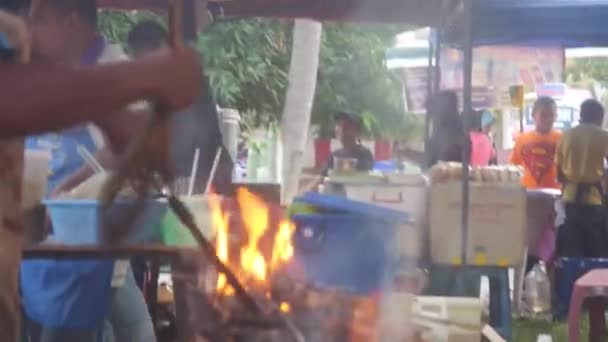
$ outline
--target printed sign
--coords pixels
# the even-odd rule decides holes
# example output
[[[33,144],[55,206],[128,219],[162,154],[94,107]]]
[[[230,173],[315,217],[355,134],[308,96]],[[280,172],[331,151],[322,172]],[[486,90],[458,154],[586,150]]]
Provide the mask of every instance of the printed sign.
[[[561,83],[564,67],[564,49],[560,47],[495,46],[494,46],[476,48],[474,51],[473,64],[472,83],[474,88],[492,88],[495,92],[494,103],[486,107],[510,107],[509,92],[509,87],[513,85],[522,84],[527,91],[534,91],[540,84]],[[443,49],[441,59],[441,89],[448,89],[461,90],[463,83],[463,55],[459,50],[451,49]],[[559,91],[559,89],[549,86],[545,91]]]

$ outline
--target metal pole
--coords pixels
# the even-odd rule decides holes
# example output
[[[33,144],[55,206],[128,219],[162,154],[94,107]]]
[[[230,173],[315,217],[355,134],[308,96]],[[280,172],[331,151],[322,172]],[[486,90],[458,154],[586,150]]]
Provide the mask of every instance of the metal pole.
[[[433,37],[435,29],[431,29],[429,34],[428,43],[428,59],[427,66],[428,64],[427,73],[427,97],[430,97],[432,95],[434,87],[434,76],[433,72],[434,68],[434,51],[435,45]]]
[[[440,90],[441,86],[440,81],[441,83],[441,68],[440,70],[441,62],[441,47],[442,43],[441,39],[442,29],[441,25],[435,29],[435,47],[434,51],[435,53],[434,62],[435,66],[434,75],[434,83],[433,81],[434,89],[434,93],[436,93]]]
[[[469,211],[469,181],[470,147],[470,140],[468,132],[468,119],[472,114],[472,72],[473,44],[472,38],[473,28],[472,20],[473,0],[464,0],[464,23],[463,52],[464,56],[463,69],[464,74],[463,97],[463,114],[464,130],[462,139],[463,155],[462,204],[461,234],[462,232],[461,262],[465,264],[467,259]]]
[[[431,98],[435,87],[433,83],[434,78],[433,75],[433,60],[434,52],[433,33],[433,29],[431,29],[428,39],[428,52],[427,75],[427,102],[425,119],[424,136],[424,143],[425,159],[426,166],[432,166],[429,165],[430,157],[430,144],[431,126],[431,122],[429,108],[428,103]]]

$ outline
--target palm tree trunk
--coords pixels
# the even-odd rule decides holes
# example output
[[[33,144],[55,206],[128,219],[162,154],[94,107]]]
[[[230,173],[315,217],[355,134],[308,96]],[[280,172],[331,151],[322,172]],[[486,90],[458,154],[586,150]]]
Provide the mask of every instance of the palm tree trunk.
[[[321,23],[309,20],[297,19],[294,27],[292,53],[289,74],[289,81],[281,125],[283,148],[282,205],[289,205],[298,190],[298,184],[301,173],[304,152],[308,138],[311,113],[315,93],[321,41],[322,27]]]

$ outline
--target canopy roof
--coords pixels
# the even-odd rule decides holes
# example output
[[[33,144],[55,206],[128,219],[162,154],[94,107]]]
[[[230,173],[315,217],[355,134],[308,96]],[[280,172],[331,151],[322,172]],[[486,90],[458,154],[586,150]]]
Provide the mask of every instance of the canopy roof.
[[[605,18],[608,18],[608,0],[474,0],[473,25],[473,40],[475,45],[528,43],[535,44],[560,44],[567,47],[598,46],[608,46],[608,29],[605,24]],[[389,22],[397,22],[421,26],[437,26],[441,21],[445,24],[449,33],[445,40],[450,43],[457,43],[461,41],[462,15],[462,0],[211,0],[222,9],[222,13],[227,17],[263,16],[284,17],[305,17],[323,20],[355,20]],[[146,8],[156,10],[165,8],[168,0],[99,0],[101,5],[105,7],[128,9]]]
[[[608,0],[483,0],[475,2],[473,18],[473,40],[476,45],[491,44],[527,43],[540,44],[553,44],[558,43],[566,47],[601,46],[608,46],[608,28],[605,23],[608,16]]]
[[[209,2],[221,6],[223,14],[228,18],[235,17],[257,16],[266,17],[303,17],[324,20],[352,20],[382,22],[399,22],[422,26],[434,26],[438,24],[439,18],[438,14],[442,4],[457,3],[461,0],[340,0],[210,0]],[[167,7],[168,0],[99,0],[100,7],[122,9],[140,9],[161,10]]]

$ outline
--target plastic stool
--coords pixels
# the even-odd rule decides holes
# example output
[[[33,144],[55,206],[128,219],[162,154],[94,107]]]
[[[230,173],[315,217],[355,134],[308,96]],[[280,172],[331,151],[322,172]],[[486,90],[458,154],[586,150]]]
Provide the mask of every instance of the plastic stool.
[[[508,268],[479,266],[453,266],[433,265],[430,270],[431,283],[433,283],[433,279],[444,277],[442,287],[438,289],[436,281],[434,288],[430,290],[429,295],[437,296],[464,297],[479,296],[479,284],[481,277],[485,276],[489,278],[490,298],[490,324],[502,337],[508,341],[512,341],[512,315]],[[470,288],[477,283],[477,294],[471,293]]]
[[[561,258],[556,261],[555,266],[554,288],[555,292],[554,294],[553,313],[554,319],[563,320],[568,317],[568,310],[574,287],[576,280],[588,272],[595,269],[608,269],[608,259],[567,258]]]
[[[569,342],[578,342],[580,339],[580,317],[586,299],[589,309],[590,325],[589,342],[605,341],[608,336],[605,320],[606,305],[608,297],[608,270],[601,270],[597,269],[589,272],[576,281],[571,299],[568,317],[568,330]]]

